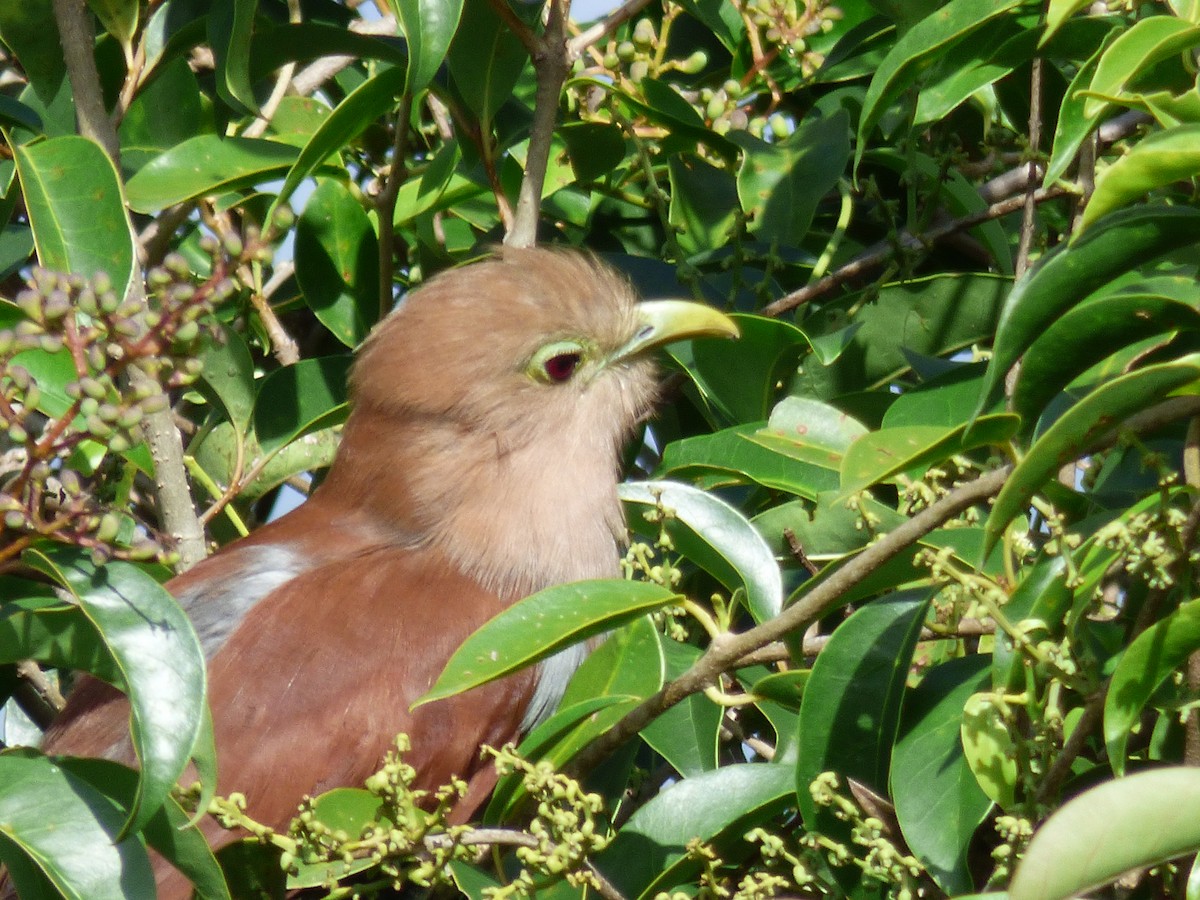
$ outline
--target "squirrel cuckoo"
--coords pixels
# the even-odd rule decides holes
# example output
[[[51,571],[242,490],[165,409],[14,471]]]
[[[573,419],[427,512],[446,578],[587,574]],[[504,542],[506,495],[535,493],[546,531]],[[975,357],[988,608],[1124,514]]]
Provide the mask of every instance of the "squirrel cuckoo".
[[[217,553],[167,585],[189,613],[205,648],[219,767],[219,792],[244,792],[250,816],[280,830],[286,827],[303,795],[359,783],[377,768],[398,731],[410,734],[413,749],[404,758],[419,771],[419,788],[431,789],[457,775],[470,784],[459,815],[468,817],[493,787],[494,772],[479,759],[479,745],[510,742],[553,709],[583,652],[566,652],[534,668],[456,697],[410,710],[463,639],[512,602],[555,583],[616,575],[625,529],[616,491],[623,443],[648,413],[656,392],[655,368],[646,351],[673,340],[706,335],[737,336],[733,322],[707,306],[679,301],[638,302],[626,279],[593,257],[574,252],[505,248],[489,260],[438,275],[414,291],[366,339],[351,376],[351,409],[339,451],[324,482],[303,505]],[[126,702],[114,688],[89,677],[79,685],[45,739],[46,752],[108,756],[133,764]],[[159,872],[160,896],[189,896],[179,874]],[[214,846],[238,837],[206,824]]]

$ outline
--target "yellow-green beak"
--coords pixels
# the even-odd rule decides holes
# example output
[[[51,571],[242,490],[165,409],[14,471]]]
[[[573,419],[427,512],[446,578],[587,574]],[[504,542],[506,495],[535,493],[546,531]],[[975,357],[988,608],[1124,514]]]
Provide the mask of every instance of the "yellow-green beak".
[[[639,326],[633,338],[612,355],[613,362],[641,354],[656,347],[683,340],[701,337],[720,337],[737,339],[741,334],[735,322],[726,315],[707,305],[690,301],[668,299],[642,302],[637,307]]]

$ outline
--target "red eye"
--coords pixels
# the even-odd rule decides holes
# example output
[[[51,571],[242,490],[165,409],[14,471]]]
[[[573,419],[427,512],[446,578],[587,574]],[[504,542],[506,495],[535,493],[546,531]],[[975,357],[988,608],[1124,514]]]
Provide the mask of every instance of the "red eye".
[[[556,355],[545,361],[544,370],[547,376],[551,381],[559,383],[564,382],[573,375],[581,359],[581,354],[577,352],[568,352]]]

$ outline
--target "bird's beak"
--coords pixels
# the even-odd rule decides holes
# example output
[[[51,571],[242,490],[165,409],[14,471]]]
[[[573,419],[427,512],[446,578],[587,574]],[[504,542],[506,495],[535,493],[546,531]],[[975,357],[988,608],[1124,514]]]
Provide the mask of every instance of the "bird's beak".
[[[699,337],[721,337],[737,339],[740,335],[739,328],[732,319],[708,305],[689,301],[669,299],[641,302],[637,308],[639,326],[633,338],[613,354],[610,361],[620,361],[643,353],[654,348],[678,341]]]

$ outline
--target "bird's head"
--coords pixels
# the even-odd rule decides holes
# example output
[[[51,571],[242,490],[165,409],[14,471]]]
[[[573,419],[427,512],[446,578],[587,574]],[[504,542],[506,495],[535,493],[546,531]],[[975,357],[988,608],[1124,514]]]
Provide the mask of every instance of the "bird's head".
[[[514,439],[540,422],[551,428],[584,427],[609,430],[617,441],[648,411],[656,392],[655,369],[648,350],[671,341],[705,335],[737,336],[733,321],[705,305],[681,301],[640,302],[626,278],[592,256],[570,251],[505,248],[490,260],[442,273],[411,293],[397,310],[375,329],[362,350],[352,381],[355,404],[388,415],[453,418],[473,429]]]
[[[639,303],[627,280],[593,257],[575,252],[505,249],[489,260],[442,273],[415,290],[369,337],[352,372],[352,410],[341,449],[322,490],[336,501],[370,511],[376,523],[404,539],[442,548],[462,571],[507,597],[520,596],[551,583],[614,574],[624,525],[616,490],[622,445],[650,410],[656,393],[655,367],[648,351],[669,341],[704,335],[737,335],[733,321],[705,305],[680,301]]]

